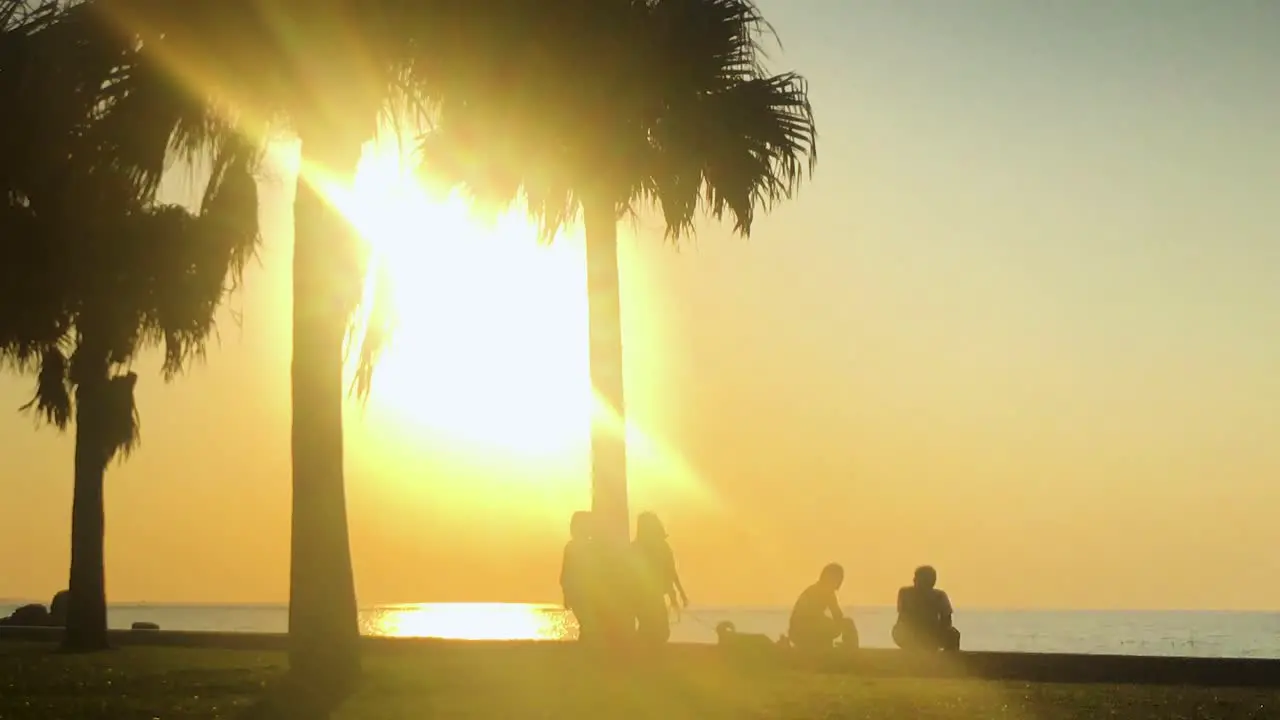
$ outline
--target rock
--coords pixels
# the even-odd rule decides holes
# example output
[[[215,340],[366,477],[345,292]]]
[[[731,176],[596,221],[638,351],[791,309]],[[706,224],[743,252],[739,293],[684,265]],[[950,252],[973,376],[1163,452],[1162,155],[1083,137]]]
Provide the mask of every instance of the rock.
[[[155,631],[160,629],[158,624],[151,622],[140,621],[132,623],[131,629],[135,631]]]
[[[27,604],[16,609],[8,616],[0,620],[0,625],[6,626],[29,627],[44,627],[50,624],[50,613],[42,604]]]
[[[65,590],[56,593],[48,607],[38,604],[25,605],[14,610],[8,617],[0,618],[0,626],[45,627],[65,627],[69,596],[69,592]]]
[[[62,590],[55,594],[51,601],[49,608],[49,624],[58,627],[65,627],[66,623],[69,600],[69,590]]]

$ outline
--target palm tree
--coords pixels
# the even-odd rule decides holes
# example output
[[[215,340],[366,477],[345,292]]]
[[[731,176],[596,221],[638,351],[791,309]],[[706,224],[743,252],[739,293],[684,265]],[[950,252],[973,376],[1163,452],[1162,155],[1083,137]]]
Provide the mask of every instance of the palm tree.
[[[304,172],[300,175],[294,207],[292,417],[293,484],[289,628],[291,671],[304,686],[341,695],[359,673],[357,609],[349,545],[344,482],[342,417],[344,355],[352,318],[361,300],[367,261],[366,250],[347,221],[328,203],[314,183],[316,173],[347,179],[353,176],[365,142],[375,137],[380,117],[400,103],[419,105],[428,76],[440,70],[428,48],[458,48],[457,32],[484,25],[482,2],[375,0],[358,5],[345,0],[97,0],[103,16],[119,35],[137,43],[152,63],[120,80],[147,120],[120,151],[121,161],[153,183],[161,176],[171,147],[208,147],[208,107],[261,127],[260,137],[292,136],[300,142]],[[380,343],[380,325],[373,324],[360,344],[356,391],[365,392]]]
[[[74,422],[76,431],[69,604],[65,640],[68,650],[92,650],[107,647],[103,499],[106,468],[113,458],[126,456],[139,438],[131,362],[142,350],[159,345],[164,351],[163,374],[169,380],[203,350],[229,277],[236,278],[256,245],[257,234],[257,186],[251,172],[257,154],[224,126],[212,131],[221,137],[199,213],[153,202],[154,188],[137,184],[127,172],[109,161],[120,128],[135,121],[113,83],[112,74],[131,63],[129,48],[102,42],[81,10],[50,2],[33,12],[24,0],[8,0],[0,58],[0,98],[6,107],[23,108],[5,128],[0,147],[0,251],[6,259],[0,270],[0,356],[36,376],[36,393],[26,407],[60,430]]]
[[[581,211],[586,232],[591,382],[598,396],[618,417],[626,419],[616,224],[642,200],[658,205],[670,240],[690,234],[700,209],[719,219],[729,214],[738,235],[749,236],[757,210],[791,196],[816,160],[816,129],[804,79],[795,73],[770,74],[763,65],[763,43],[773,33],[752,0],[564,0],[511,11],[497,28],[506,51],[485,65],[470,66],[442,90],[436,126],[421,141],[424,170],[449,185],[462,184],[478,199],[505,205],[522,191],[547,240]],[[625,434],[608,418],[596,418],[592,425],[593,505],[610,537],[621,544],[628,536]],[[555,49],[544,41],[558,36]]]

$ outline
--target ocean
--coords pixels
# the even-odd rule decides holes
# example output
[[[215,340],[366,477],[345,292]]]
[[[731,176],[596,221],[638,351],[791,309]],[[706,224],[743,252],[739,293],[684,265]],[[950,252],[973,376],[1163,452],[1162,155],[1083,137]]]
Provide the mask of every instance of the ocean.
[[[1280,613],[1177,611],[1105,611],[958,610],[954,622],[963,634],[962,647],[969,650],[1179,656],[1280,658]],[[576,628],[572,615],[555,606],[507,603],[428,603],[370,607],[360,612],[361,632],[366,635],[468,639],[526,639],[555,641],[575,638]],[[207,605],[122,604],[109,607],[109,626],[127,629],[134,621],[150,621],[170,630],[282,633],[287,630],[287,608],[282,605]],[[714,643],[714,625],[723,620],[733,621],[740,632],[760,632],[775,637],[786,630],[787,608],[696,607],[673,619],[673,642]],[[864,647],[892,647],[890,631],[895,615],[892,607],[853,607],[846,610],[856,621]],[[0,616],[7,615],[15,606],[0,605]]]

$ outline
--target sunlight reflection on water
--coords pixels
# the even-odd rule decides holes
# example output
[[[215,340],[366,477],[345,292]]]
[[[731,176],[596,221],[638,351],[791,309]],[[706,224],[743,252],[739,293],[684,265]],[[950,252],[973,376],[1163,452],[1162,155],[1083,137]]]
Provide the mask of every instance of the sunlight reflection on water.
[[[432,603],[383,606],[361,612],[360,630],[365,636],[426,637],[478,640],[564,640],[576,637],[577,627],[572,615],[561,608],[551,605],[504,603]]]

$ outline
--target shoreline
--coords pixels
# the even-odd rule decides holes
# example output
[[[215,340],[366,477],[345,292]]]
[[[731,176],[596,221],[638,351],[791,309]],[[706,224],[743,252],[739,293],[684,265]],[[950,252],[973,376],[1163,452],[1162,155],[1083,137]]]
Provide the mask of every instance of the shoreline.
[[[735,650],[703,643],[671,643],[661,651],[661,657],[720,657],[726,662],[830,673],[847,673],[869,678],[938,678],[1055,683],[1132,684],[1280,688],[1280,659],[967,651],[952,654],[918,655],[893,649],[873,648],[812,658],[760,649]],[[439,638],[362,636],[361,644],[368,652],[410,652],[475,656],[494,653],[549,656],[560,653],[591,652],[572,642],[548,640],[460,640]],[[109,630],[110,642],[117,647],[161,647],[283,653],[287,648],[288,634],[154,630]],[[62,635],[62,628],[26,627],[0,627],[0,642],[56,645]]]

